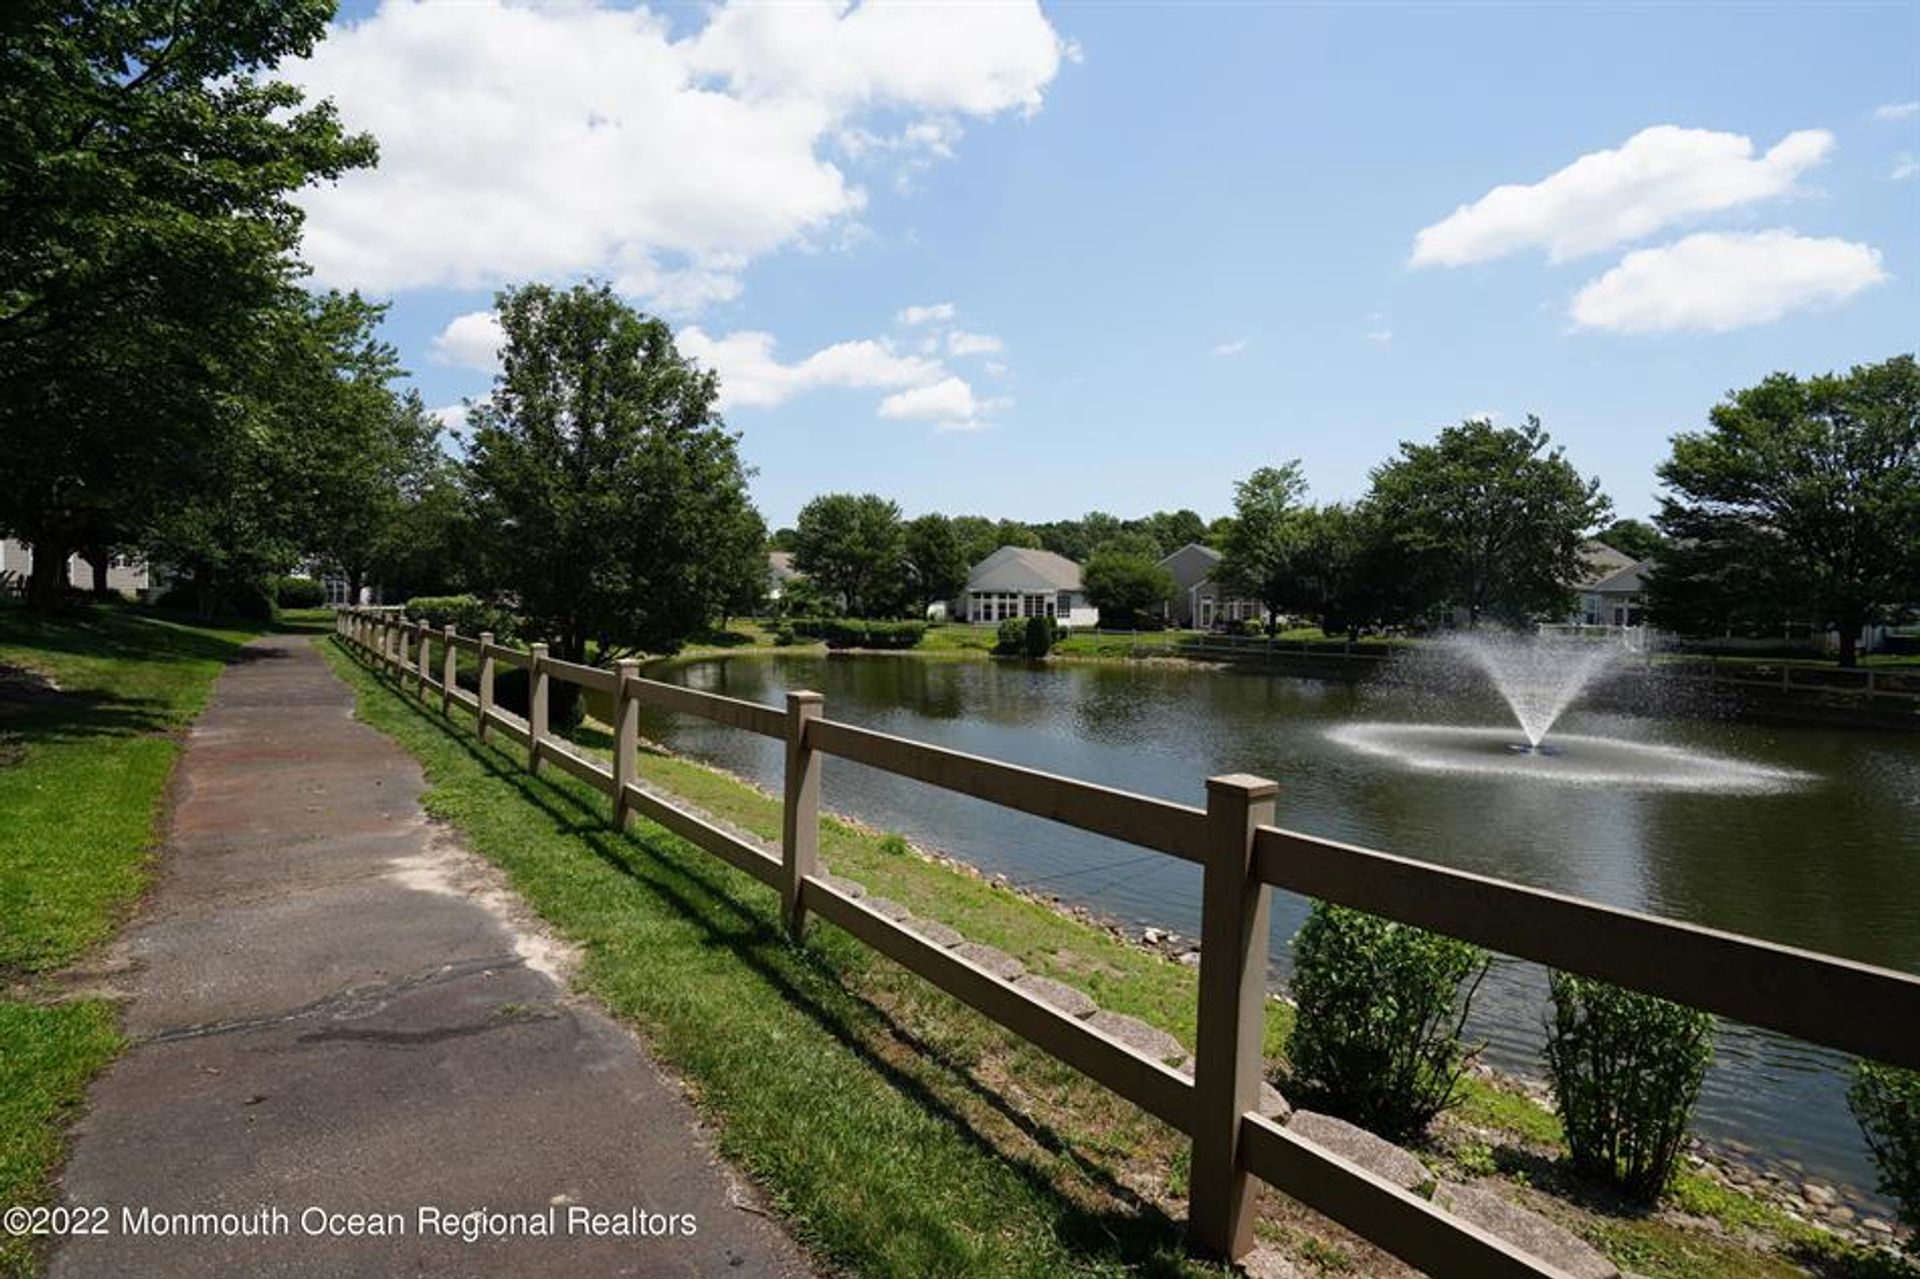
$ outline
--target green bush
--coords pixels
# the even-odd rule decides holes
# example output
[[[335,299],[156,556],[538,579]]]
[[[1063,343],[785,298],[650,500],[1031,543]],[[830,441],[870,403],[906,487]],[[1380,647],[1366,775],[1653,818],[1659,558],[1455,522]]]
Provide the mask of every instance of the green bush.
[[[1672,1176],[1712,1051],[1713,1019],[1709,1014],[1599,981],[1555,971],[1550,975],[1554,1013],[1544,1056],[1550,1085],[1576,1169],[1642,1202],[1656,1202]]]
[[[406,616],[436,629],[452,624],[460,635],[474,638],[490,630],[498,643],[512,643],[518,635],[518,619],[508,610],[470,595],[450,596],[419,596],[408,600],[403,607]]]
[[[786,647],[794,645],[796,641],[796,634],[794,628],[789,622],[783,620],[775,624],[772,630],[772,641],[775,646]]]
[[[1027,632],[1026,622],[1018,618],[1009,618],[998,623],[994,653],[1004,655],[1018,655],[1025,651]]]
[[[792,632],[801,636],[824,640],[829,648],[908,649],[915,647],[922,639],[927,629],[926,622],[906,621],[877,621],[849,618],[803,618],[791,620]]]
[[[1470,1053],[1459,1032],[1488,959],[1484,951],[1467,943],[1317,900],[1293,943],[1295,963],[1292,991],[1298,1010],[1288,1043],[1288,1089],[1298,1100],[1394,1139],[1417,1134],[1452,1103]]]
[[[1854,1080],[1849,1091],[1849,1105],[1866,1138],[1878,1175],[1879,1189],[1897,1202],[1900,1219],[1914,1231],[1906,1243],[1909,1250],[1920,1254],[1920,1072],[1863,1060],[1856,1063]]]
[[[255,621],[271,622],[278,618],[278,607],[275,602],[271,582],[230,583],[204,596],[197,584],[191,581],[181,581],[168,588],[157,600],[155,606],[160,609],[192,614],[199,617],[237,617]]]
[[[1057,633],[1053,619],[1037,616],[1027,620],[1024,632],[1024,654],[1030,659],[1041,659],[1046,657],[1056,641]]]
[[[291,576],[280,578],[277,583],[276,600],[280,608],[307,609],[323,607],[327,602],[327,591],[323,583],[308,577]]]

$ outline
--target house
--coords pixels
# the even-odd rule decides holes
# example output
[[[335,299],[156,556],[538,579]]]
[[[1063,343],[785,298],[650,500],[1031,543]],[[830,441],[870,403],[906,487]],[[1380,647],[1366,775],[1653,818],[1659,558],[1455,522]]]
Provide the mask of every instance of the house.
[[[115,555],[109,565],[106,585],[109,590],[126,595],[139,595],[148,591],[152,583],[146,563],[124,555]],[[32,551],[27,545],[11,539],[0,539],[0,582],[9,583],[9,589],[23,588],[26,578],[32,574]],[[68,560],[68,582],[76,590],[90,591],[94,584],[93,568],[76,553]]]
[[[964,592],[948,611],[959,620],[979,624],[990,624],[1009,619],[1040,616],[1056,619],[1061,625],[1074,628],[1096,628],[1100,613],[1085,598],[1080,565],[1057,554],[1037,549],[1003,546],[973,567]]]
[[[1576,625],[1628,627],[1642,624],[1645,592],[1644,575],[1654,567],[1652,560],[1637,560],[1600,541],[1590,540],[1581,548],[1581,558],[1587,569],[1586,576],[1574,584],[1579,598],[1575,611],[1568,621]]]
[[[1158,562],[1175,580],[1175,593],[1165,606],[1163,615],[1171,626],[1190,629],[1210,629],[1219,624],[1264,617],[1264,609],[1258,601],[1228,595],[1212,576],[1224,557],[1217,550],[1197,543],[1190,543]]]
[[[793,553],[784,551],[772,551],[768,553],[768,566],[766,596],[768,602],[776,604],[784,597],[789,583],[803,576],[793,567]]]

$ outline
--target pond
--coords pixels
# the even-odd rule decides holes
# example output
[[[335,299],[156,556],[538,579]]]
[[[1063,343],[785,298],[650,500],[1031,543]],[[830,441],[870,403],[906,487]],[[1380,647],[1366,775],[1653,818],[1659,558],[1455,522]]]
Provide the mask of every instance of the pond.
[[[1385,678],[1356,686],[1255,672],[1158,665],[1028,664],[877,655],[838,657],[760,653],[662,663],[652,675],[746,700],[778,704],[792,688],[822,691],[829,717],[989,757],[1202,806],[1207,775],[1246,771],[1278,780],[1280,823],[1304,832],[1907,971],[1920,971],[1920,737],[1882,732],[1638,717],[1573,707],[1554,730],[1723,760],[1766,782],[1727,789],[1600,784],[1530,775],[1525,767],[1433,771],[1369,746],[1367,725],[1441,723],[1513,727],[1497,700],[1427,691]],[[1156,926],[1198,936],[1199,870],[1190,864],[831,758],[824,764],[824,805],[1133,927]],[[1845,1101],[1844,1058],[1761,1030],[1725,1025],[1695,1127],[1851,1186],[1871,1188],[1874,1176]],[[1546,1007],[1544,975],[1536,966],[1501,960],[1482,987],[1468,1028],[1496,1067],[1536,1077]],[[682,716],[655,716],[642,726],[647,736],[778,790],[782,766],[780,743]],[[1290,939],[1306,913],[1303,899],[1275,892],[1274,980],[1287,979]]]

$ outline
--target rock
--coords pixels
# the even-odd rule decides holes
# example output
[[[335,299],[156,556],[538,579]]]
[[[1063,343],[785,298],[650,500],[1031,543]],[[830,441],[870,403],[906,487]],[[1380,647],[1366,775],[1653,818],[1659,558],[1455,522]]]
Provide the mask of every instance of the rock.
[[[823,874],[818,877],[825,885],[844,896],[858,899],[865,895],[865,887],[857,882],[832,874]]]
[[[1239,1263],[1247,1279],[1301,1279],[1303,1272],[1285,1255],[1273,1247],[1262,1245],[1255,1248]]]
[[[881,897],[867,896],[863,903],[867,909],[890,920],[899,921],[905,919],[910,913],[907,908],[892,900]]]
[[[1405,1189],[1411,1190],[1432,1179],[1425,1166],[1411,1153],[1346,1121],[1316,1112],[1294,1112],[1288,1125],[1289,1131]]]
[[[1201,961],[1201,952],[1196,948],[1181,953],[1177,958],[1177,962],[1191,968],[1198,968]]]
[[[1821,1208],[1831,1207],[1836,1201],[1837,1197],[1832,1187],[1818,1182],[1806,1182],[1802,1188],[1802,1195],[1809,1203]]]
[[[962,943],[964,938],[958,931],[938,921],[923,919],[909,915],[897,921],[905,928],[917,934],[935,945],[945,948],[952,948]]]
[[[1876,1217],[1867,1217],[1860,1222],[1861,1228],[1877,1236],[1892,1237],[1892,1225],[1883,1219]]]
[[[1142,934],[1142,942],[1149,946],[1158,946],[1167,939],[1167,933],[1159,928],[1145,928]]]
[[[1134,1017],[1103,1009],[1089,1018],[1088,1023],[1143,1055],[1162,1062],[1176,1061],[1186,1055],[1186,1050],[1173,1036]]]
[[[1851,1207],[1840,1205],[1829,1210],[1827,1214],[1828,1219],[1840,1225],[1845,1225],[1855,1221],[1856,1213]]]
[[[1263,1081],[1260,1087],[1259,1100],[1257,1108],[1260,1115],[1282,1125],[1288,1124],[1294,1113],[1291,1105],[1279,1091],[1270,1084]]]
[[[1433,1203],[1577,1279],[1617,1279],[1621,1271],[1602,1254],[1564,1228],[1537,1213],[1517,1205],[1489,1187],[1457,1185],[1443,1182],[1436,1188]]]
[[[982,944],[969,942],[958,946],[955,951],[958,956],[1006,981],[1015,981],[1025,972],[1024,965],[1012,956],[996,948]]]
[[[1017,984],[1020,989],[1071,1017],[1078,1018],[1086,1017],[1097,1011],[1097,1005],[1093,999],[1078,989],[1053,979],[1030,973],[1020,979]]]

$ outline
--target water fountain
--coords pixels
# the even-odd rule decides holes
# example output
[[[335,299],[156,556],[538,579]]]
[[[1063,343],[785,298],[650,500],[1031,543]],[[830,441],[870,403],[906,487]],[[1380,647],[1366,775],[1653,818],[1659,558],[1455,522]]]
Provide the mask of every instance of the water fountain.
[[[1350,722],[1328,729],[1329,738],[1362,754],[1389,759],[1417,771],[1521,776],[1552,782],[1622,788],[1752,794],[1783,790],[1807,780],[1807,774],[1763,766],[1693,748],[1585,734],[1553,733],[1555,724],[1580,697],[1619,665],[1626,650],[1608,642],[1474,632],[1433,645],[1431,659],[1420,665],[1433,680],[1457,692],[1462,669],[1480,673],[1503,699],[1525,740],[1516,741],[1512,728],[1431,723]]]

